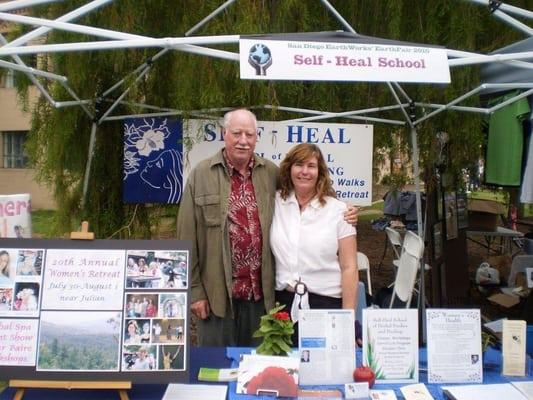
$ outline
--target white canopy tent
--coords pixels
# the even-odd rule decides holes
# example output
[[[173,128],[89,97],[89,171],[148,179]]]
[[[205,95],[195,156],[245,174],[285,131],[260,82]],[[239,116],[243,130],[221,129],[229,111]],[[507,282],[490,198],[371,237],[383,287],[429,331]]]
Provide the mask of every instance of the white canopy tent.
[[[55,107],[81,107],[92,122],[92,127],[83,190],[83,203],[86,197],[96,133],[98,126],[108,121],[114,121],[132,117],[147,117],[181,115],[181,110],[128,102],[124,100],[133,86],[145,76],[156,62],[162,62],[163,56],[170,51],[179,51],[239,62],[240,56],[238,52],[225,51],[209,47],[218,44],[238,44],[240,35],[204,36],[192,36],[196,31],[233,4],[236,0],[228,0],[186,32],[183,37],[156,38],[77,24],[73,21],[108,4],[114,0],[94,0],[54,20],[31,17],[14,13],[20,9],[63,0],[14,0],[0,3],[0,20],[36,26],[37,28],[11,41],[0,35],[0,58],[0,67],[25,73],[40,92]],[[412,141],[412,157],[417,198],[418,231],[424,231],[421,207],[417,136],[417,127],[425,121],[447,110],[488,115],[513,102],[533,94],[533,52],[530,48],[518,47],[515,51],[492,54],[483,54],[447,49],[448,64],[451,69],[483,64],[498,65],[520,70],[532,78],[517,82],[503,78],[496,83],[484,83],[468,90],[462,95],[443,104],[414,101],[399,83],[385,82],[395,103],[339,112],[326,112],[283,105],[274,107],[280,111],[294,112],[309,115],[296,121],[319,121],[335,118],[344,118],[409,127]],[[68,77],[26,66],[20,56],[30,54],[45,54],[133,48],[157,48],[162,49],[122,79],[103,92],[99,98],[81,99],[70,85]],[[492,15],[528,37],[533,37],[533,29],[514,17],[533,21],[533,12],[490,0],[462,0],[490,8]],[[522,93],[503,103],[487,108],[460,105],[468,98],[495,90],[505,90],[522,89]],[[91,35],[103,40],[78,43],[29,44],[54,29]],[[56,101],[41,83],[40,79],[53,80],[59,82],[71,96],[71,101]],[[357,36],[357,32],[327,0],[318,0],[327,9],[345,31]],[[117,115],[113,112],[119,104],[133,105],[140,109],[146,109],[146,113],[131,115]],[[192,116],[219,115],[229,108],[221,108],[189,112]],[[391,111],[397,112],[398,118],[383,117],[381,113],[386,112],[389,116]],[[271,105],[259,105],[254,108],[275,108]]]
[[[137,83],[166,52],[176,50],[239,62],[240,54],[208,47],[209,45],[238,43],[240,35],[206,36],[190,36],[227,8],[234,4],[236,0],[228,0],[185,33],[185,37],[167,38],[154,38],[72,23],[77,19],[108,4],[114,0],[94,0],[54,20],[30,17],[11,12],[24,8],[65,0],[14,0],[0,4],[0,20],[36,26],[37,28],[9,42],[0,34],[0,57],[10,57],[12,61],[0,60],[0,67],[24,72],[47,100],[56,108],[80,106],[93,122],[85,179],[83,200],[85,200],[95,135],[98,126],[104,122],[134,117],[169,116],[182,114],[181,110],[128,102],[124,100],[133,85]],[[508,104],[533,94],[533,79],[505,83],[484,83],[445,104],[414,102],[400,85],[394,82],[386,83],[395,100],[395,104],[334,113],[286,106],[275,106],[280,111],[296,112],[310,115],[297,121],[319,121],[338,117],[410,127],[411,131],[415,184],[419,188],[418,154],[416,136],[416,127],[426,120],[447,110],[484,114],[489,114]],[[27,66],[19,56],[29,54],[44,54],[56,52],[76,52],[127,48],[162,48],[157,54],[130,73],[129,79],[124,78],[108,89],[97,99],[80,99],[66,77]],[[493,64],[511,67],[533,74],[533,50],[521,47],[516,51],[488,55],[447,49],[449,68],[482,64]],[[487,0],[465,0],[490,7],[493,15],[529,36],[533,36],[533,29],[512,17],[517,16],[533,20],[533,12],[501,3]],[[488,91],[522,89],[526,91],[504,103],[488,108],[461,106],[462,102],[471,97]],[[92,42],[27,45],[45,35],[53,29],[81,33],[105,39]],[[71,96],[72,100],[56,101],[40,82],[38,78],[58,81]],[[130,104],[146,109],[147,113],[132,115],[112,115],[118,104]],[[358,34],[327,0],[316,0],[321,2],[346,31]],[[228,109],[221,109],[199,110],[190,114],[199,116],[216,114]],[[380,112],[398,111],[399,119],[384,118],[379,116]],[[102,110],[95,116],[96,102]],[[422,218],[419,214],[419,231],[422,231]],[[254,108],[274,108],[269,105],[261,105]],[[422,116],[417,119],[415,111],[421,111]],[[416,199],[420,214],[420,198]]]

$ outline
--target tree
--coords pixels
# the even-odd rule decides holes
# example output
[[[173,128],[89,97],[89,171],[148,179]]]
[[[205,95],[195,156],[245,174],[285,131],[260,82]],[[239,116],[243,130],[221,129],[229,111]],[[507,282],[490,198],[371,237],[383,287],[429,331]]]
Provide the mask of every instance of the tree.
[[[107,237],[130,222],[129,230],[119,231],[118,237],[149,237],[162,214],[176,215],[177,206],[135,206],[122,204],[122,128],[120,123],[103,123],[98,128],[87,201],[83,210],[80,202],[92,120],[78,107],[54,109],[42,97],[33,110],[32,126],[27,150],[41,180],[52,187],[58,204],[57,233],[71,230],[83,218],[90,220],[97,237]],[[154,63],[150,71],[127,95],[127,101],[177,108],[185,111],[213,107],[269,104],[339,111],[395,102],[385,85],[369,83],[350,84],[334,83],[240,81],[237,63],[185,53],[169,52]],[[516,41],[521,35],[491,17],[487,9],[458,0],[396,1],[379,0],[337,1],[331,3],[360,34],[399,40],[441,45],[455,49],[486,52]],[[194,34],[201,35],[241,34],[332,30],[343,29],[319,0],[239,0]],[[82,18],[79,23],[155,37],[180,36],[220,5],[220,0],[121,0]],[[69,77],[69,82],[81,99],[95,99],[129,72],[158,52],[153,49],[52,54],[46,61],[56,73]],[[456,173],[479,158],[484,144],[480,117],[465,115],[444,113],[419,128],[421,163],[429,167],[435,157],[434,134],[443,130],[449,132],[453,158],[450,166]],[[444,102],[478,85],[479,69],[470,67],[452,70],[452,84],[443,88],[438,86],[405,85],[409,95],[416,101]],[[38,7],[38,14],[54,18],[86,2],[77,0]],[[377,125],[375,131],[375,149],[391,148],[393,128]],[[89,36],[55,31],[46,38],[48,43],[95,40]],[[56,99],[71,99],[60,84],[48,82],[47,86]],[[89,106],[92,111],[108,107],[119,92]],[[128,115],[140,110],[135,106],[120,105],[115,112]],[[278,110],[259,112],[261,119],[276,119]],[[509,3],[531,9],[532,0],[517,0]],[[478,99],[472,98],[466,104],[477,105]],[[408,140],[408,131],[403,129],[399,132]],[[219,46],[234,51],[235,46]]]

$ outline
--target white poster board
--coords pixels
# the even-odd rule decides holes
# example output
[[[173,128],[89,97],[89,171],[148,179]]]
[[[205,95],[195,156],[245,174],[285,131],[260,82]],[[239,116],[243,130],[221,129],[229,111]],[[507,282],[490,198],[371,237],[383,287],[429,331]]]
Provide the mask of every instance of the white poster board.
[[[299,143],[313,143],[319,146],[325,158],[333,184],[338,199],[350,204],[362,206],[370,205],[372,200],[373,125],[364,124],[342,124],[258,121],[259,139],[255,149],[257,154],[279,165],[290,148]],[[201,161],[213,155],[224,146],[222,131],[219,121],[199,120],[184,120],[184,162],[183,181],[185,182],[191,170]],[[192,143],[192,148],[188,148]]]

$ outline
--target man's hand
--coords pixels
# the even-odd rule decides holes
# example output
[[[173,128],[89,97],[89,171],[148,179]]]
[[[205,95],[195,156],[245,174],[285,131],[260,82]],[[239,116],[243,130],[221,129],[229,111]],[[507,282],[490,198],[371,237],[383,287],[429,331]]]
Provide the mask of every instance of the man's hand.
[[[206,319],[208,318],[210,313],[210,309],[208,300],[200,300],[191,304],[191,310],[194,315],[201,319]]]
[[[344,214],[344,220],[351,225],[355,227],[357,225],[359,208],[355,206],[348,206],[347,210]]]

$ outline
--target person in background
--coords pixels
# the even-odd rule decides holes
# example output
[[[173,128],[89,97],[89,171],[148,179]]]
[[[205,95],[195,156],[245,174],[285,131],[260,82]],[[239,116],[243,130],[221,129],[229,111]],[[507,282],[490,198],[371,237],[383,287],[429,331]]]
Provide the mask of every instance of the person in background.
[[[191,171],[183,193],[177,224],[177,237],[181,240],[189,240],[193,243],[190,268],[191,296],[191,311],[198,318],[197,329],[199,346],[255,346],[259,344],[259,339],[252,337],[254,331],[259,327],[260,317],[274,306],[274,271],[269,240],[269,234],[274,206],[274,199],[278,178],[278,167],[273,163],[253,153],[259,136],[256,116],[247,109],[236,109],[225,114],[223,125],[224,148],[211,157],[201,162]],[[352,210],[350,223],[357,221],[357,210]]]
[[[140,335],[140,331],[137,322],[134,320],[132,320],[128,322],[127,326],[127,330],[124,341],[125,344],[131,344],[140,343],[141,339]]]
[[[150,323],[148,322],[144,322],[142,326],[142,332],[140,336],[140,342],[143,343],[149,343],[150,341],[151,336],[150,331]]]
[[[141,347],[137,353],[137,357],[132,367],[132,369],[137,370],[148,370],[153,368],[153,366],[152,362],[148,356],[148,352],[147,348],[143,347]]]
[[[288,153],[280,165],[280,189],[276,194],[274,215],[270,235],[270,242],[275,261],[276,275],[276,301],[286,305],[286,310],[290,312],[293,322],[298,322],[298,309],[332,309],[341,308],[355,310],[357,297],[358,279],[356,229],[344,220],[343,215],[347,207],[345,203],[336,199],[325,160],[318,146],[306,143],[294,146]],[[297,344],[297,324],[292,344]]]
[[[163,347],[163,369],[167,370],[171,369],[172,365],[172,364],[179,354],[182,347],[178,347],[175,353],[172,356],[170,351],[167,352],[165,349],[165,346],[161,346]]]
[[[16,238],[23,238],[23,229],[21,225],[15,225],[14,227],[14,231]]]

